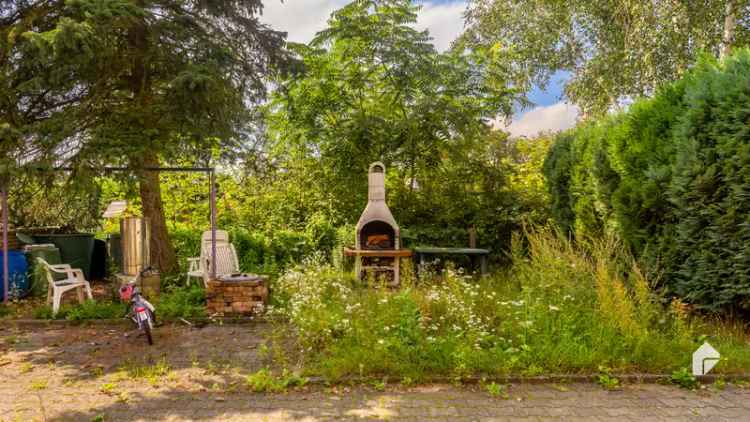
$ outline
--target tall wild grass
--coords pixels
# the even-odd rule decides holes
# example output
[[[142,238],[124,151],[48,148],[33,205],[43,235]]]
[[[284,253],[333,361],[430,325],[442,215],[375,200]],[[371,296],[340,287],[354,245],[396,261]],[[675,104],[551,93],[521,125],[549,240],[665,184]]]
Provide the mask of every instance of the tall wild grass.
[[[677,301],[669,301],[655,290],[653,281],[615,240],[593,241],[583,247],[549,230],[539,230],[525,235],[525,242],[515,241],[512,256],[513,266],[506,272],[479,279],[452,270],[424,275],[418,280],[408,273],[397,291],[383,286],[363,288],[356,279],[314,258],[280,276],[274,286],[274,312],[284,315],[292,323],[292,339],[308,371],[333,380],[352,375],[379,377],[394,376],[417,380],[437,374],[459,378],[470,375],[520,375],[637,372],[666,374],[689,365],[692,351],[707,338],[728,358],[716,370],[730,372],[750,369],[750,350],[744,327],[691,316],[687,307]]]

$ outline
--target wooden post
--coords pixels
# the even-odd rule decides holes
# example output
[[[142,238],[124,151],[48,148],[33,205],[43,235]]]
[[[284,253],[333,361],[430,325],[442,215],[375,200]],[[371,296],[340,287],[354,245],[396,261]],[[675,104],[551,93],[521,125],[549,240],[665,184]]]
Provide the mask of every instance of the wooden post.
[[[3,303],[7,305],[9,285],[9,267],[8,244],[8,233],[9,229],[8,224],[9,219],[8,204],[8,194],[7,185],[3,184],[2,188],[1,197],[3,233],[2,234],[3,256]]]
[[[211,254],[210,277],[212,281],[216,279],[216,203],[216,194],[215,175],[215,171],[212,169],[209,174],[210,184],[210,209],[211,231]]]
[[[473,225],[468,229],[469,237],[469,247],[473,249],[476,248],[477,242],[477,236],[476,229]]]

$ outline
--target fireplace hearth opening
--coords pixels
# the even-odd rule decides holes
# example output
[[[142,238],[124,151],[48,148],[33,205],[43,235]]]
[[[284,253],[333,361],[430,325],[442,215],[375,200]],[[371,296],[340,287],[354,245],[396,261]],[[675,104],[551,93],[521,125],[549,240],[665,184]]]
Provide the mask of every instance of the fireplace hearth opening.
[[[382,221],[371,221],[363,226],[360,232],[360,244],[362,249],[373,250],[384,250],[395,249],[395,231],[391,225]]]

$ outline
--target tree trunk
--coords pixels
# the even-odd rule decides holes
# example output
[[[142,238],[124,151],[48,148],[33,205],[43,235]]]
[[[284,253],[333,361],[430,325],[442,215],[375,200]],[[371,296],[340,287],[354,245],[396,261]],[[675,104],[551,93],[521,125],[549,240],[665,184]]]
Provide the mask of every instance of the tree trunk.
[[[139,174],[140,193],[143,215],[150,222],[150,251],[151,265],[163,272],[174,272],[178,270],[176,255],[168,234],[159,181],[159,173],[155,171],[149,171],[141,170]],[[139,164],[143,167],[159,167],[159,159],[154,152],[145,152],[143,156],[143,161]]]
[[[731,49],[734,41],[736,22],[735,0],[727,0],[725,7],[725,15],[723,35],[720,54],[720,58],[725,58],[731,54]]]
[[[150,251],[151,265],[163,272],[173,272],[178,270],[176,255],[168,235],[163,206],[158,172],[141,170],[138,173],[143,216],[150,222]],[[147,23],[142,19],[135,19],[128,31],[128,41],[132,62],[128,83],[133,94],[135,102],[141,105],[141,110],[148,110],[151,102],[152,90],[150,77],[148,73],[149,39]],[[154,148],[154,138],[145,138],[140,141],[140,152],[130,157],[131,166],[137,168],[159,167],[160,163],[158,156]],[[147,133],[147,129],[152,126],[151,121],[152,116],[148,115],[142,121],[143,133]],[[144,0],[135,0],[136,5],[143,7]]]

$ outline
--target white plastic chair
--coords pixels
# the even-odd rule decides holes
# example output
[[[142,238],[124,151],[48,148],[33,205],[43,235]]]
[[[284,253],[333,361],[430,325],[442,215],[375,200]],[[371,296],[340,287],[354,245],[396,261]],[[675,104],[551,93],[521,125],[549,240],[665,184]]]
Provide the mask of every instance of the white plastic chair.
[[[78,298],[80,303],[85,303],[84,290],[89,299],[93,299],[91,288],[89,283],[84,277],[82,270],[72,268],[67,264],[51,265],[41,258],[36,259],[45,268],[48,285],[47,303],[52,302],[53,310],[53,315],[59,311],[62,295],[66,292],[75,289],[77,290]],[[53,277],[53,273],[64,274],[67,278],[57,280]]]
[[[239,267],[239,263],[235,247],[230,243],[219,245],[217,245],[216,252],[216,276],[219,277],[227,275],[236,274],[240,272]],[[210,269],[210,247],[208,253],[209,256],[206,260],[206,271],[204,274],[204,285],[206,285],[209,279]]]
[[[227,232],[222,230],[216,230],[216,258],[217,262],[216,269],[216,275],[220,276],[239,272],[239,263],[235,248],[229,241],[229,237]],[[207,231],[202,234],[201,251],[201,256],[197,258],[188,258],[187,284],[189,285],[191,277],[203,279],[204,285],[207,285],[211,267],[211,231]]]

